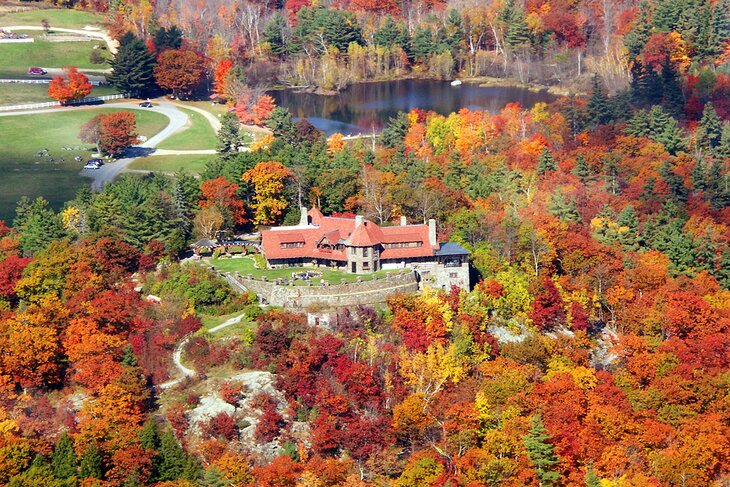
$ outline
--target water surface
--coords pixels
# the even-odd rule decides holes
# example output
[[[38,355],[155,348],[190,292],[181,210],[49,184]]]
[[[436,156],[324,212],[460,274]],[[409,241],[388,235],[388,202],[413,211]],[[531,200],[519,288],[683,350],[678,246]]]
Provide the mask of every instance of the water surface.
[[[284,90],[271,92],[278,106],[287,107],[296,118],[307,118],[314,126],[328,134],[339,132],[347,135],[381,130],[388,120],[400,111],[408,111],[414,108],[432,110],[445,115],[463,108],[496,112],[511,102],[518,102],[528,108],[539,102],[551,102],[556,98],[546,91],[534,91],[523,88],[502,86],[484,87],[467,83],[454,87],[447,81],[408,79],[396,81],[363,83],[353,85],[335,95],[322,95]]]

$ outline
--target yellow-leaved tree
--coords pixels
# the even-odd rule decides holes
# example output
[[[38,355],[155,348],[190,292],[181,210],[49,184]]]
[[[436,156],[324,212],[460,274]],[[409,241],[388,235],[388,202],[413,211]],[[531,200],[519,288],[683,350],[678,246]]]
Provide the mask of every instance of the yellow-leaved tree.
[[[425,352],[412,352],[402,351],[399,367],[400,373],[409,387],[416,393],[422,395],[426,404],[449,383],[457,383],[466,375],[466,365],[464,359],[458,356],[456,348],[454,344],[445,347],[438,343],[432,343]]]
[[[279,162],[274,161],[260,162],[253,168],[245,172],[242,177],[243,181],[252,185],[254,190],[254,198],[256,202],[253,206],[255,210],[254,223],[266,225],[278,223],[288,205],[284,195],[285,183],[288,178],[293,177],[293,173]]]

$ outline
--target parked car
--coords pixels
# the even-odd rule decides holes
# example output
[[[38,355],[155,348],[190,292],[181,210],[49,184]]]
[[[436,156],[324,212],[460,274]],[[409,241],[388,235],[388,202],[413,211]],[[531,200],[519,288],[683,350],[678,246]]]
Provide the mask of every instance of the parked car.
[[[47,73],[48,72],[44,69],[39,67],[32,67],[28,69],[28,74],[33,75],[46,75]]]
[[[139,106],[143,108],[152,108],[153,106],[151,102],[150,101],[147,101],[139,103]]]
[[[105,164],[103,162],[101,159],[91,159],[84,165],[84,169],[98,169]]]

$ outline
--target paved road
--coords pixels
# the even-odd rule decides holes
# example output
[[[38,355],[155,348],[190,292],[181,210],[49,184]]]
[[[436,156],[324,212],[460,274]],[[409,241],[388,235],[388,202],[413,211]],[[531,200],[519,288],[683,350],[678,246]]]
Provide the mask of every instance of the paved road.
[[[166,116],[170,119],[170,123],[164,129],[154,136],[143,143],[128,150],[131,156],[106,164],[99,169],[94,170],[82,169],[81,174],[93,179],[91,186],[93,190],[101,191],[107,182],[111,182],[133,162],[136,158],[148,155],[154,152],[154,148],[164,140],[185,126],[188,121],[188,116],[174,105],[161,99],[155,108],[149,109],[142,109],[137,104],[127,103],[109,104],[116,108],[126,108],[146,110],[153,110]]]

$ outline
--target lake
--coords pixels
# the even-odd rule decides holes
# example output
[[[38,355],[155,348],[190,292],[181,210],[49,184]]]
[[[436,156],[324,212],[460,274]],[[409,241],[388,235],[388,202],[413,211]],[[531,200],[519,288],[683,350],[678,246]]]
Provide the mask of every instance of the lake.
[[[419,108],[431,110],[445,115],[463,108],[497,112],[510,102],[518,102],[528,108],[539,102],[551,102],[557,98],[546,91],[533,91],[529,89],[503,86],[485,87],[467,83],[454,87],[447,81],[407,79],[403,80],[354,84],[335,95],[325,95],[287,90],[271,91],[278,106],[287,107],[296,118],[306,118],[316,127],[329,135],[333,133],[354,134],[381,130],[388,120],[399,112]]]

